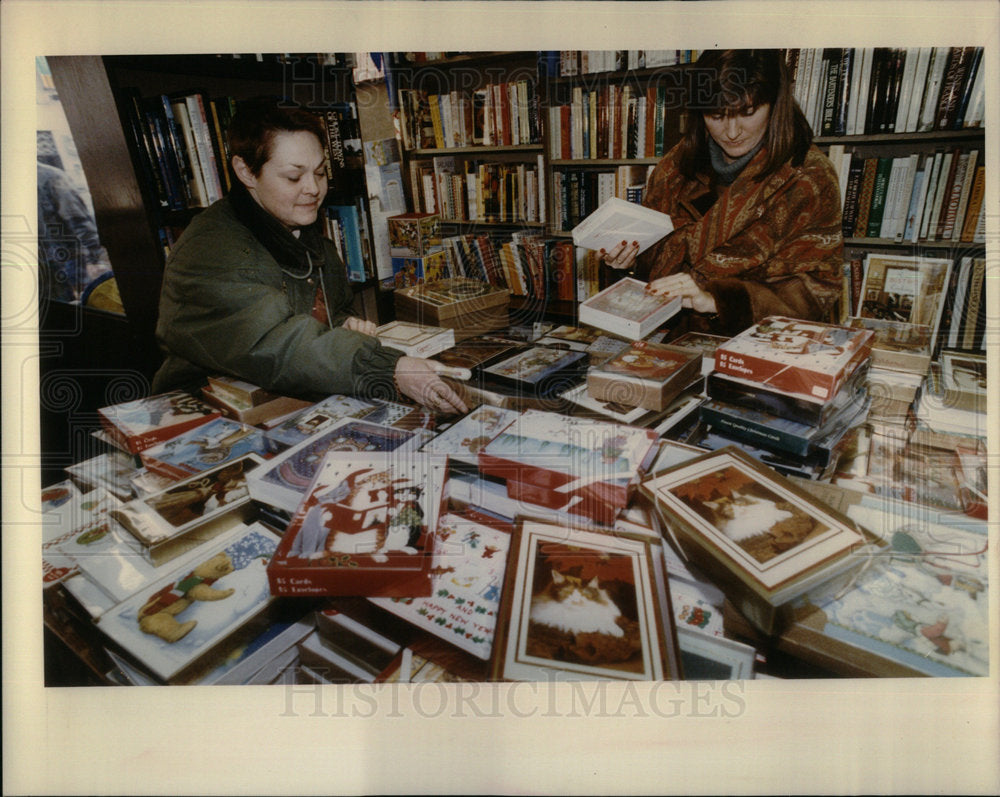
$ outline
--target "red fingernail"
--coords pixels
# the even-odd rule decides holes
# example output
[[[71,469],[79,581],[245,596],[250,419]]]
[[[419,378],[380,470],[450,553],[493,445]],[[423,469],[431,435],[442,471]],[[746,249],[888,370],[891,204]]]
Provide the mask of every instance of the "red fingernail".
[[[601,254],[605,254],[606,252],[607,251],[603,248],[602,248],[599,250]]]
[[[627,245],[627,241],[623,240],[622,243],[623,246]]]
[[[637,241],[633,241],[632,245],[635,247],[638,247],[639,245]]]

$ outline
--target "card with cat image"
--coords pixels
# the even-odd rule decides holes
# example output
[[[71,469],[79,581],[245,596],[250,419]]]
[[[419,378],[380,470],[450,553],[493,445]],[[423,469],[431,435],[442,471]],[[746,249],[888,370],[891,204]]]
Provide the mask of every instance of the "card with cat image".
[[[659,472],[642,483],[642,491],[654,501],[666,528],[684,554],[721,588],[729,599],[766,634],[776,631],[780,620],[777,610],[809,589],[861,565],[870,553],[866,538],[854,522],[796,486],[791,481],[734,446],[728,446]]]
[[[677,680],[681,675],[672,613],[660,609],[671,605],[656,572],[650,541],[621,534],[612,535],[558,524],[524,519],[518,523],[512,535],[491,666],[494,679],[513,681],[638,680]]]
[[[430,595],[434,542],[447,468],[447,458],[398,448],[393,451],[327,451],[268,568],[271,590],[274,595],[387,597],[420,597]]]

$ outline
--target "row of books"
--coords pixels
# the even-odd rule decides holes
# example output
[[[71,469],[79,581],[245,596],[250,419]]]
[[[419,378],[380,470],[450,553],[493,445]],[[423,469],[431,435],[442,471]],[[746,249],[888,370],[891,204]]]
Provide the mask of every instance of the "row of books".
[[[877,47],[873,48],[817,48],[788,50],[785,55],[794,79],[794,95],[816,134],[825,136],[954,130],[983,125],[985,109],[985,86],[981,47],[923,47],[895,48]]]
[[[832,145],[829,156],[841,175],[843,199],[843,235],[849,237],[890,239],[897,242],[946,241],[981,243],[985,240],[985,167],[978,149],[939,149],[934,152],[895,157],[864,157],[844,150],[842,145]]]
[[[611,159],[660,157],[678,136],[680,117],[671,103],[671,92],[662,84],[636,88],[628,84],[620,86],[610,83],[597,88],[573,87],[570,102],[552,106],[548,108],[549,152],[552,159]]]
[[[439,214],[443,219],[454,221],[478,221],[508,223],[544,223],[546,217],[544,181],[545,173],[541,155],[536,162],[505,162],[472,160],[457,162],[455,158],[438,156],[430,162],[415,162],[412,166],[413,196],[420,199],[420,211]]]
[[[403,88],[398,89],[398,101],[401,117],[401,132],[405,149],[440,149],[476,146],[520,146],[538,144],[541,140],[536,89],[533,80],[520,80],[488,84],[467,94],[454,90],[444,93],[429,92],[421,89]]]
[[[161,209],[174,210],[206,207],[224,196],[231,186],[227,132],[236,107],[236,100],[231,97],[211,98],[203,91],[180,92],[144,98],[137,89],[125,89],[128,126],[144,173]],[[352,101],[334,105],[318,114],[324,125],[327,141],[325,153],[328,176],[334,180],[346,169],[363,168],[361,138],[356,103]]]
[[[570,231],[605,203],[609,198],[616,197],[637,204],[641,204],[648,175],[654,166],[638,165],[624,165],[611,169],[553,169],[553,202],[559,230]]]
[[[614,71],[626,71],[664,67],[695,62],[699,54],[699,50],[586,50],[580,51],[568,50],[566,51],[544,51],[539,54],[539,66],[542,74],[560,77],[569,77]]]
[[[358,196],[352,205],[330,205],[323,208],[322,215],[326,236],[332,240],[336,246],[339,254],[346,267],[348,279],[352,282],[363,282],[375,276],[373,258],[371,253],[367,203],[364,197]]]

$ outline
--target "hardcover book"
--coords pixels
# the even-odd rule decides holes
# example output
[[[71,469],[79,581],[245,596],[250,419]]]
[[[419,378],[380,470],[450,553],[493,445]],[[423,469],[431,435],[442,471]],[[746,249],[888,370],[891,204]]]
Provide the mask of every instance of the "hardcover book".
[[[251,497],[256,501],[293,513],[300,505],[326,453],[331,451],[354,452],[393,451],[415,440],[415,432],[348,417],[334,422],[327,430],[306,439],[278,455],[250,475],[248,485]]]
[[[512,535],[491,664],[492,679],[509,681],[650,680],[680,680],[681,672],[675,627],[664,577],[648,540],[578,529],[559,524],[524,520],[518,523]]]
[[[98,620],[97,627],[132,655],[155,675],[168,682],[175,678],[183,679],[182,672],[222,641],[267,608],[270,602],[265,568],[277,545],[278,537],[258,524],[240,527],[205,549],[203,556],[164,575],[162,579],[107,611]]]
[[[673,398],[699,376],[701,355],[686,349],[639,340],[635,342],[627,349],[599,366],[590,368],[587,377],[588,392],[593,398],[658,411],[665,409]]]
[[[251,453],[264,457],[268,454],[263,431],[227,418],[217,418],[141,452],[140,457],[144,465],[148,470],[174,480],[185,478]]]
[[[505,480],[509,496],[552,508],[568,507],[568,511],[600,522],[611,523],[620,510],[625,507],[639,479],[651,463],[658,449],[656,434],[650,430],[603,421],[565,416],[550,412],[528,410],[515,420],[479,452],[479,469],[484,474]]]
[[[434,541],[447,465],[446,459],[417,453],[360,453],[327,452],[305,497],[291,521],[267,569],[272,594],[308,596],[327,595],[374,597],[421,597],[430,595]]]
[[[512,526],[498,522],[490,525],[455,513],[442,515],[434,542],[434,560],[431,595],[423,598],[371,598],[373,603],[481,659],[490,659]]]
[[[798,396],[806,396],[825,401],[832,399],[856,368],[870,357],[873,332],[838,325],[771,316],[750,327],[719,346],[715,355],[715,368],[719,373],[753,381],[777,390]]]
[[[865,266],[860,317],[895,321],[930,327],[931,331],[929,347],[934,352],[947,292],[952,263],[951,259],[908,256],[892,256],[868,254]]]
[[[579,305],[580,324],[587,324],[632,340],[639,340],[646,337],[680,310],[682,302],[680,297],[669,298],[652,294],[646,290],[648,284],[630,277],[625,277],[586,300]]]
[[[135,454],[180,433],[218,417],[221,412],[183,390],[166,393],[98,409],[102,426],[110,436],[115,445],[129,453]]]
[[[376,329],[375,335],[384,346],[395,348],[410,356],[419,357],[429,357],[455,345],[455,335],[453,329],[416,324],[396,320],[383,325]]]
[[[735,447],[727,447],[667,469],[643,481],[642,490],[655,504],[671,537],[688,558],[724,591],[739,611],[765,634],[776,634],[787,621],[789,603],[820,584],[864,564],[866,538],[851,520],[826,506],[787,479]]]
[[[614,196],[602,202],[601,206],[573,228],[572,233],[574,245],[586,249],[611,251],[625,240],[630,244],[634,241],[639,243],[639,254],[673,231],[672,219],[666,214]]]

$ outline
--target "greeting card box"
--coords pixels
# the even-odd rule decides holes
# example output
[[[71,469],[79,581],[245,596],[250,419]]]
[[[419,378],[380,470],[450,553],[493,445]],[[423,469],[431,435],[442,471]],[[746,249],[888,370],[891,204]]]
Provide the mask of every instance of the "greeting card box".
[[[306,496],[293,517],[267,570],[273,595],[331,595],[373,597],[418,597],[430,594],[433,545],[448,460],[414,452],[360,453],[328,452],[325,457]]]
[[[488,659],[491,652],[512,526],[499,522],[490,525],[453,513],[442,515],[434,545],[434,570],[430,597],[419,598],[372,598],[373,603],[481,659]]]
[[[141,452],[140,457],[145,467],[152,472],[174,480],[183,479],[251,453],[264,457],[268,455],[266,442],[262,430],[225,418],[217,418]]]
[[[887,320],[930,328],[928,350],[934,352],[953,262],[948,258],[930,258],[910,256],[867,254],[861,293],[860,318]]]
[[[247,475],[264,461],[253,453],[183,480],[161,492],[131,501],[112,511],[112,517],[120,523],[137,539],[150,562],[159,565],[224,531],[250,515],[250,496],[247,484]]]
[[[499,389],[537,398],[548,398],[559,394],[584,379],[588,355],[584,352],[533,346],[509,357],[491,363],[480,368],[479,372],[483,377],[486,387],[494,386]]]
[[[252,473],[248,481],[249,494],[256,501],[272,506],[289,513],[294,513],[299,507],[321,464],[326,453],[330,451],[353,452],[393,451],[412,443],[416,446],[418,439],[414,431],[395,428],[352,418],[342,418],[325,431],[313,436],[290,448]]]
[[[102,408],[98,410],[102,426],[117,447],[134,454],[183,432],[220,416],[220,412],[197,398],[183,391],[174,391]]]
[[[511,539],[491,664],[492,679],[514,681],[632,680],[676,680],[681,678],[678,648],[669,597],[649,541],[569,527],[564,525],[524,520],[518,523]]]
[[[752,381],[785,393],[827,401],[831,399],[860,364],[870,358],[874,331],[776,316],[770,316],[719,345],[715,354],[715,368],[718,373]]]
[[[677,394],[698,377],[701,361],[701,355],[692,351],[668,345],[637,341],[628,348],[601,365],[590,369],[587,376],[588,392],[593,398],[658,411],[665,409]]]
[[[579,304],[579,321],[632,340],[645,338],[681,310],[682,301],[680,297],[671,298],[650,293],[646,289],[648,284],[630,277],[625,277]]]
[[[249,408],[231,404],[224,398],[218,394],[209,386],[204,386],[202,390],[202,395],[206,402],[219,408],[222,414],[248,425],[265,427],[271,423],[311,406],[312,402],[288,396],[281,396]]]
[[[590,214],[572,230],[574,246],[590,249],[610,251],[625,241],[638,243],[640,253],[673,231],[672,221],[669,215],[617,197],[613,197],[604,201],[597,210]]]
[[[851,318],[850,325],[855,328],[871,330],[875,335],[872,342],[871,361],[873,368],[881,368],[919,375],[926,374],[932,358],[931,342],[933,337],[933,327],[883,319],[863,318]]]
[[[824,582],[862,566],[867,557],[866,538],[855,523],[733,445],[656,473],[642,483],[642,492],[654,501],[670,537],[690,561],[719,586],[742,614],[765,634],[776,634],[787,621],[790,602]]]
[[[66,486],[57,486],[46,491],[49,495],[50,508],[44,512],[41,519],[42,533],[42,588],[49,588],[78,573],[78,560],[95,552],[99,553],[122,542],[116,531],[117,526],[111,518],[111,512],[121,505],[119,500],[110,492],[100,487],[83,494]]]
[[[235,407],[246,409],[274,400],[278,395],[244,380],[228,376],[208,376],[207,381],[213,392],[222,400]]]
[[[550,506],[556,502],[561,507],[574,500],[575,504],[571,509],[602,519],[625,507],[636,484],[656,455],[658,438],[651,430],[530,409],[516,419],[479,452],[479,469],[484,474],[505,480],[512,498],[521,494],[525,500]]]
[[[982,413],[986,413],[987,391],[987,356],[960,352],[945,351],[940,356],[940,380],[933,381],[932,385],[943,389],[943,403],[947,406],[963,411]]]
[[[410,356],[419,357],[429,357],[455,345],[454,329],[412,323],[397,320],[383,325],[376,329],[375,336],[385,346],[395,348]]]
[[[474,465],[478,463],[478,451],[521,414],[517,410],[506,409],[484,404],[473,410],[422,446],[421,452],[448,456],[452,460],[467,462]]]
[[[423,284],[397,289],[393,295],[397,320],[455,329],[456,341],[506,327],[509,322],[510,291],[478,280],[462,277],[454,277],[447,279],[427,281]]]
[[[278,537],[258,524],[240,527],[205,548],[203,556],[169,571],[158,581],[107,611],[97,621],[98,628],[132,655],[156,677],[170,681],[225,639],[267,608],[271,600],[266,577],[266,565],[278,543]]]
[[[393,216],[387,218],[390,252],[391,256],[422,256],[432,249],[441,245],[440,219],[439,214],[429,213],[406,213]]]
[[[393,273],[393,284],[397,289],[416,285],[421,283],[425,280],[440,280],[448,275],[448,256],[444,249],[430,252],[422,256],[395,256],[390,259]]]
[[[670,345],[698,352],[702,358],[701,371],[704,376],[711,372],[714,368],[714,354],[719,345],[727,341],[729,337],[698,332],[688,332],[669,341]]]
[[[375,410],[378,405],[374,402],[338,394],[335,394],[290,417],[281,423],[263,432],[271,451],[278,453],[305,440],[327,429],[339,420],[345,418],[361,418]]]

